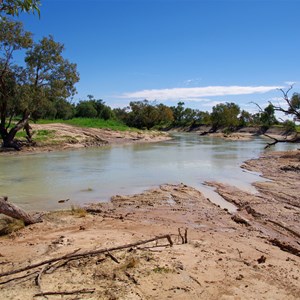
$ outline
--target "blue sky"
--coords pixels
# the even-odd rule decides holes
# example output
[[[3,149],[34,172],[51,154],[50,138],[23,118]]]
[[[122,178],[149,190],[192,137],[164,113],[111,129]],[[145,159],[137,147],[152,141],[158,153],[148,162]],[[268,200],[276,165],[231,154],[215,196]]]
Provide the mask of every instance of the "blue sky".
[[[217,102],[235,102],[245,109],[255,111],[257,106],[248,103],[254,101],[263,106],[270,100],[280,101],[281,94],[276,88],[285,87],[291,82],[295,82],[294,91],[299,92],[300,82],[300,54],[299,21],[300,1],[294,0],[212,0],[208,1],[194,0],[109,0],[42,0],[41,18],[24,14],[19,18],[25,23],[25,28],[33,32],[36,40],[51,33],[56,40],[65,44],[65,56],[72,62],[77,63],[81,79],[77,86],[78,93],[73,101],[84,100],[89,93],[103,100],[112,107],[123,107],[133,100],[149,99],[175,106],[179,100],[185,102],[187,106],[209,111]]]

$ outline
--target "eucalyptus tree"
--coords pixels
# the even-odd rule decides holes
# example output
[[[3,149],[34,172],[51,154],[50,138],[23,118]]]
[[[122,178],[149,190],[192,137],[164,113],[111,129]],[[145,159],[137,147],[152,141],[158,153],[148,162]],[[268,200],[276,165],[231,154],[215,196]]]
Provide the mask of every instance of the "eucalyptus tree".
[[[41,2],[40,4],[40,0],[0,0],[0,13],[4,13],[10,15],[15,16],[19,15],[20,12],[37,12],[39,15],[40,11],[39,9]]]
[[[225,103],[220,103],[215,106],[212,108],[211,119],[213,130],[215,131],[220,128],[226,128],[231,131],[235,129],[239,124],[239,120],[238,117],[240,113],[240,108],[237,104],[233,103],[227,103],[229,102]]]
[[[42,116],[48,109],[55,109],[55,104],[64,101],[76,93],[75,85],[79,80],[79,76],[76,69],[76,64],[71,63],[61,55],[65,47],[61,43],[55,42],[52,36],[46,37],[36,43],[33,42],[31,33],[24,30],[22,23],[13,21],[3,17],[0,22],[0,130],[0,134],[3,141],[2,147],[12,147],[19,150],[21,145],[15,139],[16,133],[22,129],[26,130],[28,142],[31,142],[31,138],[29,122],[30,117],[36,119]],[[19,52],[19,56],[23,54],[24,62],[21,66],[14,64],[14,55]]]

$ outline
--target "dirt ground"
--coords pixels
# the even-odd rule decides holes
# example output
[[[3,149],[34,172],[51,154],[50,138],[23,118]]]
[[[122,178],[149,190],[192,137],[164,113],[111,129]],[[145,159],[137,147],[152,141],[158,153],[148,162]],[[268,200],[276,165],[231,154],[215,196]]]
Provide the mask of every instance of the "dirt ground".
[[[234,187],[210,182],[223,197],[237,206],[237,212],[233,215],[213,204],[198,191],[185,185],[164,185],[137,195],[129,196],[115,195],[110,203],[95,204],[83,209],[44,214],[42,223],[31,225],[7,236],[0,237],[0,299],[172,299],[300,299],[300,293],[300,159],[300,150],[291,152],[270,153],[259,159],[246,162],[244,168],[261,173],[271,181],[256,183],[257,193],[249,194]],[[11,275],[4,275],[7,272],[65,255],[65,257],[55,262],[51,262]],[[135,246],[135,243],[170,233],[173,244],[172,248],[167,238]],[[72,259],[71,255],[102,249],[102,253],[91,255],[86,254]],[[116,250],[110,249],[123,245],[124,249]],[[187,243],[185,243],[185,229],[187,234]],[[47,293],[59,293],[54,296]]]

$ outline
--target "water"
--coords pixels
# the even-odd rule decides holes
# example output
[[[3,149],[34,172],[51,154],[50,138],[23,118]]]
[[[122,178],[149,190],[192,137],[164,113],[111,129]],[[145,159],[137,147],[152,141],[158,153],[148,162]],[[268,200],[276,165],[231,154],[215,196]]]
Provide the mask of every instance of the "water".
[[[112,195],[121,194],[133,194],[164,183],[183,183],[200,189],[207,197],[232,210],[232,206],[226,204],[209,188],[203,185],[203,181],[217,181],[232,184],[251,192],[256,192],[250,183],[263,179],[256,173],[246,172],[239,167],[247,159],[258,157],[264,150],[265,140],[259,138],[249,142],[235,141],[226,141],[217,138],[201,137],[196,134],[174,134],[174,140],[152,144],[141,144],[66,151],[14,156],[0,156],[0,195],[7,195],[11,201],[28,210],[50,210],[69,207],[73,204],[83,204],[101,201],[108,201]],[[271,150],[280,150],[295,147],[295,145],[281,144]],[[57,202],[62,199],[71,199],[63,205]]]

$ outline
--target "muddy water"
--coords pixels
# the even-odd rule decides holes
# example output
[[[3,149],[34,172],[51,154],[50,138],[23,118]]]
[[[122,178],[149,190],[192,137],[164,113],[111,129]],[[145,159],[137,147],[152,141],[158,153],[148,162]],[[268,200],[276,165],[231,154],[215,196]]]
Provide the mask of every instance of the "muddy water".
[[[264,180],[258,174],[246,172],[240,168],[241,163],[248,159],[258,157],[263,150],[266,141],[259,139],[250,142],[234,141],[226,141],[217,138],[201,137],[196,134],[174,134],[174,140],[153,144],[130,145],[45,153],[16,156],[0,156],[0,195],[7,195],[11,201],[28,210],[49,210],[69,207],[73,204],[82,204],[101,201],[108,201],[111,196],[117,194],[126,194],[140,192],[148,188],[164,183],[184,183],[200,189],[209,198],[223,206],[232,209],[231,205],[226,203],[210,189],[201,184],[205,181],[218,181],[233,184],[249,191],[255,192],[250,182]],[[57,202],[64,199],[71,199],[63,204]]]

